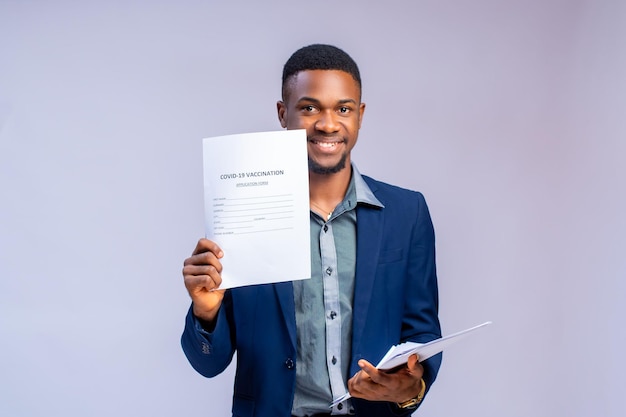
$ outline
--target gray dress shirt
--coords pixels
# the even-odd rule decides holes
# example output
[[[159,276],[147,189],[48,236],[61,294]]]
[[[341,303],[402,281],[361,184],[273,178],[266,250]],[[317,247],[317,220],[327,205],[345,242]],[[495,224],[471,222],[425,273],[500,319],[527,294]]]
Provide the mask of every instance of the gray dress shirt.
[[[339,404],[332,409],[328,408],[331,401],[347,392],[348,371],[351,352],[352,307],[356,259],[356,204],[366,204],[382,207],[353,164],[352,177],[344,200],[336,207],[327,220],[312,211],[310,219],[311,251],[311,279],[293,282],[296,314],[297,339],[296,388],[292,410],[294,416],[305,416],[318,413],[347,414],[354,413],[349,400]]]

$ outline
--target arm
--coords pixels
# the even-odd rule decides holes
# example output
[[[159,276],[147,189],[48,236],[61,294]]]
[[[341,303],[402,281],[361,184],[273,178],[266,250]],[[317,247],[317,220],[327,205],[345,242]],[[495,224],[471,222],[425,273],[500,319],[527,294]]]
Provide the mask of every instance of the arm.
[[[206,239],[201,239],[198,243],[191,256],[185,260],[183,271],[185,285],[192,300],[192,304],[187,315],[184,332],[181,338],[181,343],[186,356],[196,371],[205,376],[210,377],[221,373],[231,361],[234,350],[231,339],[227,316],[229,298],[224,290],[220,290],[222,266],[220,260],[224,254],[217,244]]]

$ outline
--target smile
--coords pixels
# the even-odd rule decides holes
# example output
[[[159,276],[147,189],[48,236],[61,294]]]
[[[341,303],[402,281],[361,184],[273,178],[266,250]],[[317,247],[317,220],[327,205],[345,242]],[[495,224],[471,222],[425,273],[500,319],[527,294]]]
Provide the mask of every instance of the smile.
[[[323,148],[331,149],[336,147],[338,143],[336,142],[316,142],[314,141],[313,143]]]
[[[310,139],[309,142],[314,145],[324,149],[331,150],[335,148],[339,145],[343,143],[344,143],[344,141],[340,139],[331,141],[326,140],[322,140]]]

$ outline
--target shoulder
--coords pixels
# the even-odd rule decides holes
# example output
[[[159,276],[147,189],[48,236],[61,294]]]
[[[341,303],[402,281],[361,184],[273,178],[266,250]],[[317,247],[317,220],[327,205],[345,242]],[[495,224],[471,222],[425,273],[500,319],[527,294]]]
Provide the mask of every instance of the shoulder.
[[[426,204],[424,196],[421,192],[404,188],[377,180],[363,174],[362,177],[370,189],[385,207],[399,203],[406,205],[424,205]]]

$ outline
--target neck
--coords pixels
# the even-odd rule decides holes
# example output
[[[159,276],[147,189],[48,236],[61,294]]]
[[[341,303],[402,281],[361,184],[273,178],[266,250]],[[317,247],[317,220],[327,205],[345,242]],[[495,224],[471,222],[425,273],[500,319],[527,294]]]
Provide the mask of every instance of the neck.
[[[349,164],[345,169],[333,174],[316,174],[309,171],[309,188],[311,207],[312,209],[325,217],[334,210],[334,209],[344,198],[350,182],[352,170]]]

